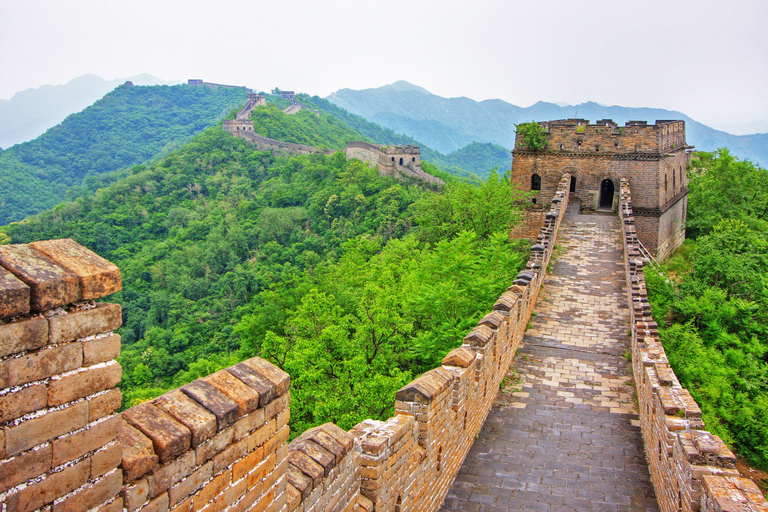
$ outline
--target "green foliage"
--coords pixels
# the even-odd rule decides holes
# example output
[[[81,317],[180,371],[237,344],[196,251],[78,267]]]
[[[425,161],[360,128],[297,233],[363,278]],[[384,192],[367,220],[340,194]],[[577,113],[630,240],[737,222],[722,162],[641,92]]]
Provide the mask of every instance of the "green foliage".
[[[713,153],[697,153],[688,170],[689,188],[687,235],[694,238],[707,233],[723,219],[739,219],[746,223],[750,228],[764,232],[768,231],[768,177],[765,170],[747,161],[742,161],[731,155],[727,149],[721,149]]]
[[[4,192],[0,197],[0,224],[21,219],[54,206],[68,197],[72,199],[113,181],[121,175],[114,175],[106,183],[98,181],[101,175],[148,161],[171,152],[193,135],[214,124],[235,106],[244,101],[245,95],[242,90],[224,89],[213,90],[206,87],[168,86],[134,87],[121,86],[81,112],[70,116],[60,124],[34,140],[14,146],[0,153],[0,187]]]
[[[361,136],[342,122],[331,115],[324,113],[316,114],[309,110],[303,109],[296,114],[288,115],[272,103],[267,105],[255,108],[251,113],[251,119],[254,124],[254,131],[262,136],[279,140],[325,148],[343,149],[349,141],[361,140]]]
[[[513,224],[521,221],[522,213],[518,201],[521,193],[511,187],[509,172],[500,177],[493,169],[487,180],[478,188],[462,182],[447,183],[444,192],[437,194],[429,194],[421,201],[414,206],[416,220],[420,227],[419,237],[423,240],[434,243],[440,240],[454,237],[463,230],[473,230],[479,237],[487,239],[494,233],[507,233]]]
[[[725,219],[714,225],[709,233],[701,236],[676,256],[676,268],[692,268],[675,283],[646,267],[645,271],[654,318],[663,326],[660,334],[671,364],[680,380],[701,406],[706,426],[754,465],[764,469],[768,468],[768,417],[765,413],[768,402],[768,293],[766,287],[768,271],[768,238],[765,233],[751,229],[740,219]]]
[[[535,121],[530,121],[532,122],[517,124],[516,126],[516,130],[518,134],[522,135],[524,145],[529,149],[533,151],[541,151],[547,148],[548,143],[545,130]]]
[[[458,187],[463,199],[486,209],[449,230],[433,220],[431,229],[449,233],[445,238],[427,244],[413,235],[414,211],[425,210],[421,202],[436,195],[416,184],[398,182],[356,160],[347,161],[343,154],[287,157],[265,152],[214,127],[156,163],[136,166],[114,183],[24,221],[3,227],[0,232],[19,243],[69,236],[120,266],[124,290],[108,298],[123,305],[122,354],[124,406],[132,405],[254,355],[267,358],[292,373],[292,430],[297,433],[312,425],[332,420],[347,429],[365,417],[383,418],[391,414],[395,391],[416,375],[439,364],[444,354],[454,348],[515,276],[527,258],[524,250],[507,239],[506,223],[486,202],[507,201],[509,181],[495,176],[476,191],[467,185]],[[282,114],[264,108],[280,127]]]

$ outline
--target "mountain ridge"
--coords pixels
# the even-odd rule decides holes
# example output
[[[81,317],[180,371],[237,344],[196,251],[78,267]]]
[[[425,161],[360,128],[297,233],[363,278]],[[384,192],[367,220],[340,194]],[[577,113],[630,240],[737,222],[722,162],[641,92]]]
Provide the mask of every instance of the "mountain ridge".
[[[166,81],[145,72],[136,76],[106,80],[94,74],[88,74],[77,77],[64,84],[54,85],[46,85],[17,92],[8,100],[0,99],[0,148],[6,149],[14,145],[32,140],[42,134],[48,129],[60,123],[69,115],[83,110],[126,81],[130,81],[137,85],[173,85],[181,82],[175,81]]]
[[[712,151],[721,147],[729,147],[738,158],[751,160],[763,166],[768,165],[768,134],[735,135],[707,126],[678,111],[647,107],[605,106],[593,101],[564,106],[549,102],[539,101],[528,107],[521,107],[499,99],[475,100],[466,97],[448,98],[437,95],[417,86],[400,81],[396,87],[386,86],[364,90],[341,89],[329,95],[326,99],[352,113],[391,129],[408,135],[443,153],[451,153],[473,142],[491,143],[510,148],[514,147],[514,125],[532,120],[541,121],[578,117],[593,121],[610,118],[619,123],[634,120],[682,119],[686,121],[688,142],[699,150]]]

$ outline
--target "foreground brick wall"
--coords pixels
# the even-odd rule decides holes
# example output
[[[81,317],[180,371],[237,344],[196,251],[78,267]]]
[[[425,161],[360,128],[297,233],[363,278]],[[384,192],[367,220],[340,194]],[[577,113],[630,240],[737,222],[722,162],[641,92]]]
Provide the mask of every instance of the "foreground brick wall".
[[[658,325],[652,320],[638,242],[629,183],[622,179],[620,214],[622,221],[626,269],[632,329],[632,357],[646,457],[660,508],[664,512],[672,511],[735,512],[768,511],[768,503],[752,480],[741,478],[735,467],[736,459],[720,438],[704,430],[700,409],[687,390],[683,389],[670,366],[658,335]]]
[[[434,511],[440,505],[488,413],[494,397],[518,347],[539,292],[568,200],[569,175],[565,174],[546,214],[526,267],[490,311],[464,339],[464,344],[444,357],[443,365],[422,375],[397,392],[394,417],[384,421],[366,420],[347,432],[330,423],[306,431],[289,444],[289,375],[260,358],[250,359],[117,414],[120,402],[119,337],[111,332],[121,324],[120,306],[92,302],[122,288],[118,268],[69,239],[0,247],[0,511],[62,510],[193,511]]]
[[[0,509],[4,511],[51,510],[86,510],[100,505],[105,510],[120,510],[123,504],[118,495],[122,486],[121,451],[116,440],[120,421],[115,412],[120,407],[121,393],[115,386],[121,378],[121,368],[114,360],[120,349],[120,338],[111,332],[121,325],[121,307],[114,304],[96,304],[92,301],[121,289],[121,283],[118,268],[69,239],[0,247]]]

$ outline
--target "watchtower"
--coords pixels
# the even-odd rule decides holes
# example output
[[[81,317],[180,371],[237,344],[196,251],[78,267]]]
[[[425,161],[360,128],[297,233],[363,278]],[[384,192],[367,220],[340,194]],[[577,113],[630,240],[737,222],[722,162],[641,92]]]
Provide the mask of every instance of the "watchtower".
[[[622,127],[608,118],[592,124],[583,119],[566,119],[538,123],[546,139],[546,148],[538,150],[531,149],[524,135],[518,131],[513,152],[512,181],[519,189],[534,192],[529,209],[529,221],[536,218],[535,212],[550,203],[562,176],[566,172],[571,175],[570,191],[572,199],[581,201],[581,211],[618,211],[621,178],[628,179],[633,195],[633,206],[637,232],[641,241],[656,258],[663,259],[684,242],[688,190],[685,170],[691,156],[685,137],[685,122],[676,120],[660,120],[651,125],[644,121],[629,121]]]

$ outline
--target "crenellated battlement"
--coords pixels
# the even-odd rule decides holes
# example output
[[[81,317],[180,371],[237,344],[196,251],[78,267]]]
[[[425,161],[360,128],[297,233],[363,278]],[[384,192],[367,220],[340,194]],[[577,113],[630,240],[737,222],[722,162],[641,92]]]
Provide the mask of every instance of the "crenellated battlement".
[[[664,152],[685,150],[690,148],[686,145],[684,121],[672,121],[660,120],[650,125],[645,121],[627,121],[623,127],[609,119],[600,120],[593,124],[584,119],[566,119],[539,123],[546,135],[549,151],[572,153],[596,156],[600,154],[613,156],[625,154],[630,155],[640,154],[659,155]],[[517,151],[526,151],[526,145],[522,134],[517,133],[515,147]]]

